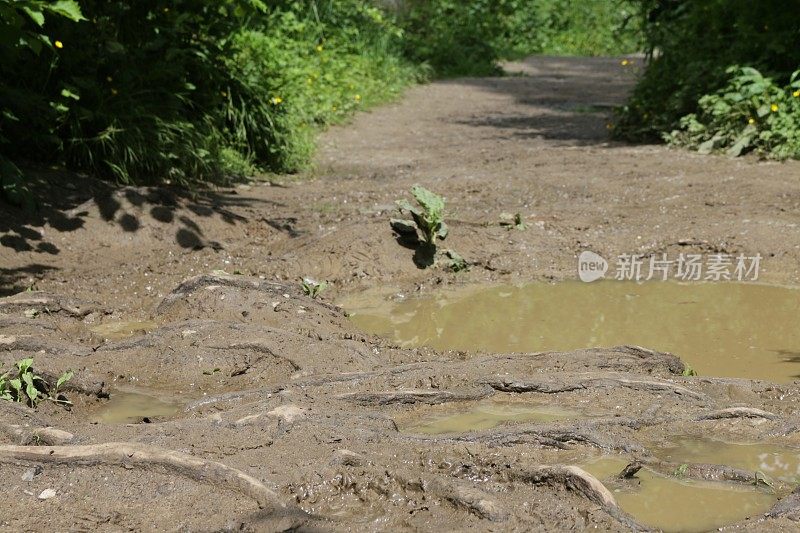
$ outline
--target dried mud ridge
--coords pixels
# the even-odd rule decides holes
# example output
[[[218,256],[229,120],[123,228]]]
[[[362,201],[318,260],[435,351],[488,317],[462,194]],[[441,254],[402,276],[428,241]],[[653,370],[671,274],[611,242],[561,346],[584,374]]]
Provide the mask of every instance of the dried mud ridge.
[[[0,356],[7,367],[13,360],[34,355],[37,371],[52,378],[68,367],[77,371],[67,393],[75,404],[70,411],[45,402],[37,409],[0,401],[0,501],[4,502],[3,529],[142,529],[243,530],[560,529],[647,530],[619,508],[609,487],[631,482],[641,465],[669,474],[679,466],[655,459],[646,445],[679,433],[791,445],[799,443],[798,387],[747,380],[681,376],[685,365],[675,356],[632,346],[558,353],[475,355],[399,347],[356,331],[339,308],[302,295],[298,287],[241,276],[202,275],[185,280],[159,304],[152,317],[159,327],[145,334],[113,343],[97,337],[89,328],[108,319],[109,310],[97,304],[34,291],[0,299]],[[592,417],[545,423],[519,423],[459,434],[424,435],[402,430],[402,420],[495,396],[524,398],[581,412],[592,406]],[[109,425],[89,422],[113,389],[133,385],[168,391],[185,400],[185,407],[175,416],[146,423]],[[795,530],[800,520],[800,493],[777,485],[784,497],[767,513],[730,527]],[[693,464],[683,469],[686,477],[753,486],[755,473],[723,465]],[[598,480],[577,466],[582,459],[614,454],[631,462],[617,480]],[[56,496],[45,501],[34,501],[44,488],[54,488]]]

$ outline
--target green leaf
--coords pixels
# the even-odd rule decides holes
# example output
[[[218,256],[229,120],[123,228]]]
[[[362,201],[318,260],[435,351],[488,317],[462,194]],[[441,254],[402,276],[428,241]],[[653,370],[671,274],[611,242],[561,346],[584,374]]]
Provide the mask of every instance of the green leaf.
[[[19,378],[15,378],[8,381],[9,386],[15,393],[17,402],[21,402],[23,394],[22,393],[22,382]]]
[[[16,365],[19,371],[20,375],[24,374],[32,367],[33,363],[33,358],[28,358],[26,359],[22,359],[16,362]]]
[[[431,191],[421,186],[415,185],[411,190],[412,193],[423,208],[430,214],[435,216],[439,216],[443,213],[445,204],[444,199]]]
[[[34,405],[39,402],[38,401],[39,392],[36,388],[34,384],[33,375],[30,373],[24,373],[21,377],[26,386],[25,391],[28,397]]]
[[[83,16],[78,3],[74,0],[58,0],[55,2],[44,7],[52,12],[64,17],[75,22],[86,20]]]
[[[66,88],[65,88],[61,90],[61,95],[67,98],[69,98],[73,99],[77,101],[80,100],[80,96],[76,93]]]
[[[33,8],[23,6],[22,9],[40,28],[44,25],[45,19],[44,14],[39,10],[31,9]]]
[[[67,371],[62,374],[58,379],[56,385],[56,390],[60,389],[62,385],[71,380],[75,372],[71,371]]]

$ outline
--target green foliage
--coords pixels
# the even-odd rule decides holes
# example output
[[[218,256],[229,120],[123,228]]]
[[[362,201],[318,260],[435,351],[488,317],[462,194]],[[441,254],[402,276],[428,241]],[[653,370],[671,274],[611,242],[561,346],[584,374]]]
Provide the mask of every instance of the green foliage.
[[[640,47],[640,27],[636,3],[630,0],[408,0],[399,4],[398,21],[405,33],[405,52],[413,61],[428,64],[436,75],[445,77],[469,75],[474,76],[499,74],[497,61],[537,53],[568,55],[589,55],[618,54],[638,51]]]
[[[44,41],[56,43],[36,56],[30,47],[3,46],[0,58],[0,151],[18,158],[59,163],[125,182],[170,181],[182,184],[252,173],[257,169],[292,173],[308,165],[313,148],[313,134],[319,127],[342,120],[358,108],[391,98],[416,75],[401,57],[397,28],[366,0],[225,0],[218,2],[103,1],[81,0],[82,17],[51,19],[41,28],[31,17],[14,26],[27,35],[35,25]],[[69,2],[0,2],[0,12],[18,11],[17,4],[46,5],[64,10]]]
[[[444,219],[445,202],[443,198],[423,187],[416,185],[412,187],[411,192],[420,207],[412,206],[407,200],[399,200],[396,202],[401,211],[408,211],[411,215],[415,224],[421,233],[425,243],[435,246],[437,239],[445,239],[448,233],[448,229]]]
[[[313,299],[316,299],[328,286],[327,282],[319,282],[310,278],[303,278],[301,282],[301,287],[305,295],[309,296]]]
[[[66,400],[59,397],[59,389],[74,376],[72,371],[66,372],[59,377],[56,384],[52,386],[42,377],[33,372],[33,358],[21,359],[15,363],[15,370],[13,374],[7,373],[0,375],[0,400],[25,402],[32,407],[36,407],[42,400],[50,400],[60,404],[71,404]]]
[[[615,130],[618,137],[636,140],[656,139],[676,129],[693,129],[697,127],[689,118],[681,125],[681,118],[693,113],[706,128],[715,128],[710,123],[721,119],[710,117],[720,110],[727,98],[702,97],[728,91],[725,87],[731,82],[729,68],[735,65],[745,65],[758,70],[780,87],[787,85],[792,74],[800,64],[800,0],[763,0],[756,2],[749,0],[638,0],[650,60],[628,103],[621,111]],[[742,132],[730,125],[722,125],[725,130],[718,133],[727,139],[736,129],[740,140]],[[767,145],[778,146],[773,138]],[[718,132],[709,130],[710,139]],[[777,125],[770,124],[769,129],[774,131]],[[759,124],[758,134],[764,131]]]
[[[642,45],[641,36],[641,19],[637,2],[629,0],[529,0],[529,9],[517,12],[524,16],[533,18],[525,21],[530,30],[512,44],[513,50],[519,54],[541,53],[555,55],[576,55],[587,56],[618,55],[640,51]]]
[[[787,87],[782,87],[753,68],[729,68],[731,78],[728,84],[717,92],[700,98],[698,112],[689,114],[680,120],[680,128],[665,136],[666,140],[674,144],[696,149],[702,153],[722,151],[731,156],[737,156],[754,150],[762,156],[779,159],[800,158],[800,71],[794,72]]]

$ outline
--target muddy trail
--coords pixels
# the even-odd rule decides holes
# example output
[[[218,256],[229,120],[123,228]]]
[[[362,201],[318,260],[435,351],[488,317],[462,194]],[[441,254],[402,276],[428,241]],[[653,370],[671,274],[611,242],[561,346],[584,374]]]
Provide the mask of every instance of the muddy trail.
[[[718,351],[696,331],[677,349],[624,340],[567,350],[404,342],[348,315],[346,302],[373,293],[390,305],[455,289],[536,282],[575,282],[577,255],[587,248],[609,259],[622,254],[761,254],[760,281],[784,287],[800,285],[800,164],[704,156],[659,146],[630,146],[608,140],[610,110],[624,101],[637,73],[618,59],[537,58],[506,66],[509,77],[443,81],[414,88],[399,102],[356,117],[353,123],[324,133],[314,176],[189,194],[179,189],[114,187],[85,177],[65,181],[57,171],[41,169],[39,189],[46,201],[34,216],[6,208],[0,215],[0,367],[10,369],[19,359],[34,357],[34,371],[51,385],[66,369],[76,372],[60,392],[73,406],[44,401],[36,408],[0,400],[0,530],[400,531],[409,530],[678,530],[739,529],[795,531],[800,521],[800,415],[800,371],[792,293],[758,327],[765,339],[781,330],[782,378],[747,370],[692,375],[686,361],[709,350],[722,359],[731,344]],[[445,260],[423,270],[415,264],[416,244],[391,230],[396,204],[416,182],[447,197],[448,247],[465,258],[470,269],[452,273]],[[315,300],[303,292],[301,277],[327,280],[330,287]],[[592,307],[622,308],[614,295],[600,292]],[[506,224],[507,214],[520,214],[525,230]],[[584,314],[582,299],[557,298]],[[560,318],[566,328],[580,329],[586,323]],[[666,322],[672,329],[690,327],[685,321]]]

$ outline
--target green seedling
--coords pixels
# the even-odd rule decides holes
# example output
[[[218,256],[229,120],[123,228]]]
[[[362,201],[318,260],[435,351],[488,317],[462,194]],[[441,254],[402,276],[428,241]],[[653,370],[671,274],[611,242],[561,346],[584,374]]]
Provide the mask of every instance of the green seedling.
[[[687,464],[682,464],[677,467],[673,473],[674,477],[681,478],[685,476],[688,470],[689,465]]]
[[[310,278],[303,278],[301,285],[304,294],[314,299],[318,297],[320,293],[324,291],[328,286],[327,282],[318,282]]]
[[[697,373],[690,365],[686,364],[684,370],[682,374],[684,377],[697,376]]]
[[[516,229],[521,231],[526,229],[527,227],[525,223],[521,214],[519,213],[512,215],[509,213],[501,213],[500,217],[501,219],[500,225],[508,228],[509,229]]]
[[[25,402],[32,407],[36,407],[42,400],[49,400],[62,405],[72,405],[69,401],[59,397],[59,389],[74,376],[72,371],[67,371],[60,376],[54,386],[49,385],[45,379],[35,374],[33,370],[33,358],[19,360],[15,363],[16,375],[12,378],[8,372],[0,376],[0,400]]]
[[[454,272],[465,271],[469,269],[469,265],[465,259],[456,252],[452,250],[447,250],[443,253],[449,258],[449,262],[448,267]]]
[[[435,246],[437,239],[445,239],[448,233],[448,228],[444,221],[445,202],[442,197],[419,185],[414,185],[410,191],[418,203],[420,207],[412,206],[407,200],[400,200],[396,202],[401,212],[406,211],[410,213],[417,228],[421,232],[423,241],[430,245]],[[400,233],[409,232],[412,227],[408,221],[394,219],[389,223]],[[402,232],[397,228],[403,228]]]

